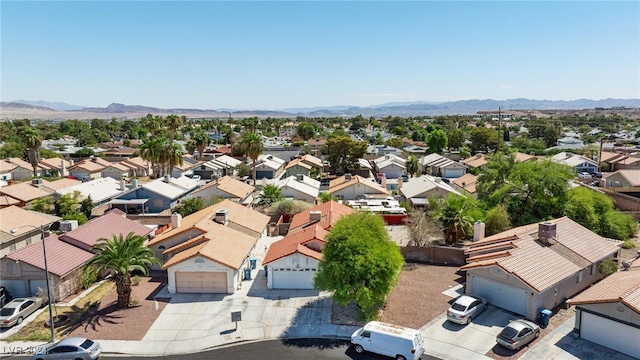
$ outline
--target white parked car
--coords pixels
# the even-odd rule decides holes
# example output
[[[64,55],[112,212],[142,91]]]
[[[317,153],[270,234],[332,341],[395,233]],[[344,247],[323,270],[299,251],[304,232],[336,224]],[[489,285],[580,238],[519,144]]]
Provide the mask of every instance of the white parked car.
[[[447,312],[447,319],[452,322],[460,324],[468,324],[478,315],[483,311],[487,309],[489,305],[485,298],[467,295],[463,295],[456,299]]]

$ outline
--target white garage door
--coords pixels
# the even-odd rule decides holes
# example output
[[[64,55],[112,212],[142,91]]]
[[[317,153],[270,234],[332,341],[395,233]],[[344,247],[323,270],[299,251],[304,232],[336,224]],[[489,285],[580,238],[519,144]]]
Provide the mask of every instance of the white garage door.
[[[4,286],[14,298],[17,297],[23,297],[28,296],[25,285],[26,285],[24,280],[10,280],[0,279],[0,286]]]
[[[42,294],[46,295],[47,293],[46,280],[44,279],[42,280],[29,280],[30,294],[32,296],[37,296],[40,288],[42,290]],[[53,293],[53,288],[52,291]]]
[[[227,293],[227,274],[224,272],[176,272],[175,275],[176,291],[179,293]]]
[[[640,328],[630,326],[583,311],[581,313],[580,337],[584,339],[620,352],[633,357],[640,359],[640,346],[637,345],[640,338]]]
[[[527,309],[528,292],[526,290],[509,286],[496,281],[491,280],[480,277],[473,276],[472,282],[472,295],[481,296],[487,299],[490,304],[513,312],[517,314],[526,315]]]
[[[272,272],[273,280],[273,289],[314,289],[313,284],[313,277],[316,272],[309,268],[305,269],[301,268],[300,269],[292,268],[274,268]]]
[[[464,175],[464,169],[446,169],[444,172],[443,177],[448,178],[455,178],[460,177]]]

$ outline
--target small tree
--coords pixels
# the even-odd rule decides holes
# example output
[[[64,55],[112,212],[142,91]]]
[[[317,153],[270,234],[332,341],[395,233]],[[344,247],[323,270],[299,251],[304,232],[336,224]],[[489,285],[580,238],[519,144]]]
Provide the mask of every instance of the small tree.
[[[328,202],[331,201],[332,197],[330,193],[326,192],[320,192],[318,198],[318,200],[322,203]]]
[[[244,163],[239,163],[235,168],[236,171],[238,176],[240,177],[244,177],[249,176],[249,175],[251,172],[251,167],[248,165]]]
[[[439,230],[437,226],[434,222],[428,215],[426,212],[419,210],[414,210],[409,213],[409,218],[408,231],[413,245],[423,247],[431,245],[433,239]]]
[[[268,206],[279,201],[283,200],[284,198],[280,189],[276,185],[268,184],[263,186],[261,195],[260,196],[259,205]]]
[[[198,211],[204,209],[204,202],[202,198],[198,197],[194,197],[185,199],[178,205],[173,208],[173,212],[178,212],[183,218]]]
[[[487,235],[491,235],[499,233],[507,230],[513,228],[507,210],[505,206],[501,204],[493,208],[488,211],[485,222],[485,229]]]
[[[451,245],[456,243],[461,239],[470,235],[473,231],[473,226],[474,220],[471,209],[473,205],[471,199],[462,196],[451,194],[446,200],[443,205],[435,212],[435,219],[441,224],[444,229],[446,243]]]
[[[84,214],[87,219],[91,219],[92,215],[92,211],[95,205],[92,200],[91,196],[90,194],[87,198],[83,199],[80,203],[80,211]]]
[[[602,277],[606,277],[618,271],[618,264],[615,259],[611,258],[607,258],[602,261],[598,265],[598,270]]]
[[[407,157],[406,161],[406,165],[407,173],[411,176],[413,177],[416,173],[418,173],[419,168],[419,164],[418,160],[415,155],[411,154]]]
[[[326,244],[322,251],[324,260],[320,263],[320,271],[315,274],[314,281],[315,287],[322,290],[333,291],[333,297],[336,302],[343,305],[353,301],[358,305],[361,318],[370,319],[374,318],[396,282],[404,261],[398,246],[390,240],[382,219],[376,215],[362,211],[341,217],[334,225],[328,234]]]
[[[31,202],[32,205],[34,210],[39,212],[48,214],[52,212],[54,210],[53,203],[54,205],[54,200],[52,196],[46,196],[48,197],[40,198],[36,199]]]

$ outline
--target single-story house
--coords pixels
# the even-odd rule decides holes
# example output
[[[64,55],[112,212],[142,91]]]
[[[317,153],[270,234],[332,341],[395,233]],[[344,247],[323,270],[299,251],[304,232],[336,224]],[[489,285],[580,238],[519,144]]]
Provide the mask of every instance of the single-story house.
[[[42,237],[42,233],[39,226],[44,226],[46,230],[52,224],[63,219],[60,217],[25,209],[17,206],[9,206],[0,209],[0,257],[34,243],[41,241]],[[10,233],[14,229],[18,229],[15,234]]]
[[[263,154],[258,157],[256,164],[256,179],[262,179],[264,178],[269,179],[274,179],[279,178],[284,170],[285,161],[272,155]],[[253,161],[249,160],[251,168],[253,166]],[[251,176],[253,176],[253,170],[252,168]]]
[[[80,180],[85,180],[101,178],[102,176],[102,170],[112,164],[105,160],[98,157],[91,157],[93,158],[83,160],[78,162],[68,168],[70,176],[74,177]]]
[[[476,234],[481,240],[471,244],[465,252],[468,257],[467,262],[461,269],[466,271],[466,292],[472,295],[483,296],[493,305],[526,317],[536,321],[540,308],[553,309],[602,278],[597,266],[604,260],[610,258],[618,258],[620,251],[620,242],[604,238],[566,217],[540,223],[522,226],[482,239],[484,234]]]
[[[419,208],[428,206],[429,202],[429,198],[445,198],[450,194],[463,195],[440,178],[427,175],[420,175],[422,176],[410,178],[409,181],[404,181],[398,180],[397,189],[398,193],[413,207]]]
[[[219,178],[225,176],[230,176],[234,174],[236,166],[244,162],[227,155],[220,155],[206,162],[202,163],[193,169],[194,175],[199,175],[203,179],[214,179]]]
[[[91,251],[92,247],[99,242],[100,239],[105,238],[112,241],[114,235],[121,235],[125,238],[130,232],[134,232],[135,235],[150,238],[154,237],[154,227],[148,227],[126,217],[125,213],[118,209],[114,209],[99,217],[93,219],[73,230],[63,233],[59,235],[60,240],[64,241],[84,250]]]
[[[29,179],[34,176],[32,164],[19,158],[8,158],[0,161],[0,180],[18,180]],[[44,175],[45,170],[40,166],[36,166],[36,175],[40,176]]]
[[[44,169],[47,175],[52,176],[57,172],[58,176],[62,176],[64,177],[69,175],[68,168],[73,165],[73,162],[65,159],[54,157],[56,158],[41,159],[38,164]]]
[[[297,214],[291,220],[289,231],[285,238],[271,244],[262,262],[266,266],[267,276],[267,286],[272,289],[313,289],[313,277],[319,268],[319,264],[322,260],[322,251],[328,231],[340,217],[354,212],[355,210],[349,207],[333,201],[329,201]]]
[[[124,180],[117,180],[110,177],[106,178],[99,178],[80,183],[60,189],[55,191],[55,197],[58,198],[66,194],[72,194],[77,191],[80,193],[80,200],[84,199],[90,196],[96,208],[108,203],[111,200],[131,191],[125,186]]]
[[[406,167],[406,160],[398,156],[392,154],[388,154],[373,160],[374,170],[379,173],[384,173],[385,177],[389,179],[397,178],[407,174]]]
[[[30,181],[27,181],[7,186],[0,187],[0,194],[8,196],[19,201],[18,206],[24,206],[34,200],[52,195],[56,192],[55,191],[45,186],[45,180],[41,178],[35,178]]]
[[[39,241],[12,252],[0,258],[0,268],[2,275],[0,285],[4,286],[15,297],[37,296],[40,291],[46,295],[46,281],[43,248],[42,243]],[[63,299],[79,290],[81,282],[79,281],[84,263],[95,255],[91,252],[84,250],[59,239],[57,235],[51,235],[45,238],[47,257],[47,266],[50,276],[50,284],[53,298],[57,300]]]
[[[312,165],[303,162],[301,158],[297,158],[290,161],[285,167],[285,177],[300,175],[311,176],[311,170],[313,169]]]
[[[198,197],[207,200],[213,196],[217,196],[244,204],[251,203],[252,195],[255,190],[253,186],[229,176],[224,176],[216,180],[213,180],[207,184],[201,187],[190,194],[189,197]]]
[[[550,160],[556,163],[566,165],[574,169],[577,173],[588,172],[592,174],[598,170],[598,162],[587,158],[581,155],[574,154],[565,152],[562,152],[555,155],[551,156]]]
[[[574,334],[581,338],[635,358],[640,358],[640,266],[636,266],[627,271],[617,272],[600,281],[568,301],[568,303],[576,307]],[[640,263],[637,259],[635,263]]]
[[[180,199],[184,198],[200,186],[198,181],[183,176],[179,178],[175,178],[165,175],[165,177],[157,179],[130,190],[117,197],[119,200],[147,199],[143,213],[158,213],[172,208],[178,205]]]
[[[487,163],[486,155],[484,154],[477,154],[461,161],[463,164],[471,168],[475,168],[480,169]]]
[[[129,172],[128,177],[142,177],[151,176],[152,172],[151,164],[146,160],[145,160],[140,157],[135,157],[131,158],[126,158],[119,163],[120,164],[125,166],[129,168]]]
[[[174,165],[171,176],[175,178],[179,178],[186,175],[193,175],[194,171],[202,162],[195,159],[190,155],[185,155],[181,158],[183,158],[183,163]]]
[[[331,195],[343,200],[352,200],[371,197],[374,198],[386,198],[389,194],[386,188],[377,183],[372,177],[368,179],[358,175],[346,174],[331,181],[330,182],[328,191]]]
[[[420,170],[423,174],[427,174],[451,179],[459,177],[465,174],[467,170],[467,166],[438,154],[433,153],[420,158],[419,163]]]
[[[288,199],[304,201],[308,203],[315,204],[319,194],[320,182],[302,174],[299,174],[294,176],[290,176],[282,180],[278,181],[277,185],[284,197]]]
[[[635,169],[633,170],[619,170],[608,174],[603,176],[604,187],[611,188],[625,188],[629,190],[635,188],[640,192],[640,169]]]
[[[242,270],[249,267],[250,259],[256,252],[256,244],[267,235],[267,229],[270,217],[229,200],[225,200],[183,218],[178,214],[172,215],[171,229],[159,235],[146,244],[163,263],[162,268],[168,272],[168,292],[173,293],[234,293],[243,278]]]
[[[101,174],[102,178],[110,177],[119,180],[129,176],[131,168],[122,164],[118,163],[112,163],[102,169]]]

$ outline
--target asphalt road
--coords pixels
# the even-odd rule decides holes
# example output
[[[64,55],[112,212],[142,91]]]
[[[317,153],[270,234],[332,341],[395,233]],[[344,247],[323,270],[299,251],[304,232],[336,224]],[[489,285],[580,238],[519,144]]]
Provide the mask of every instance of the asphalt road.
[[[356,354],[347,341],[319,340],[295,340],[283,341],[277,340],[256,342],[211,350],[194,354],[157,357],[106,356],[101,357],[101,360],[115,360],[134,359],[138,358],[148,360],[199,360],[222,359],[241,359],[246,360],[250,359],[273,360],[298,359],[312,360],[319,359],[342,359],[365,360],[389,360],[390,358],[374,354]],[[1,359],[28,359],[28,357],[20,356],[9,356],[1,355]],[[421,360],[439,360],[436,358],[423,355]]]

